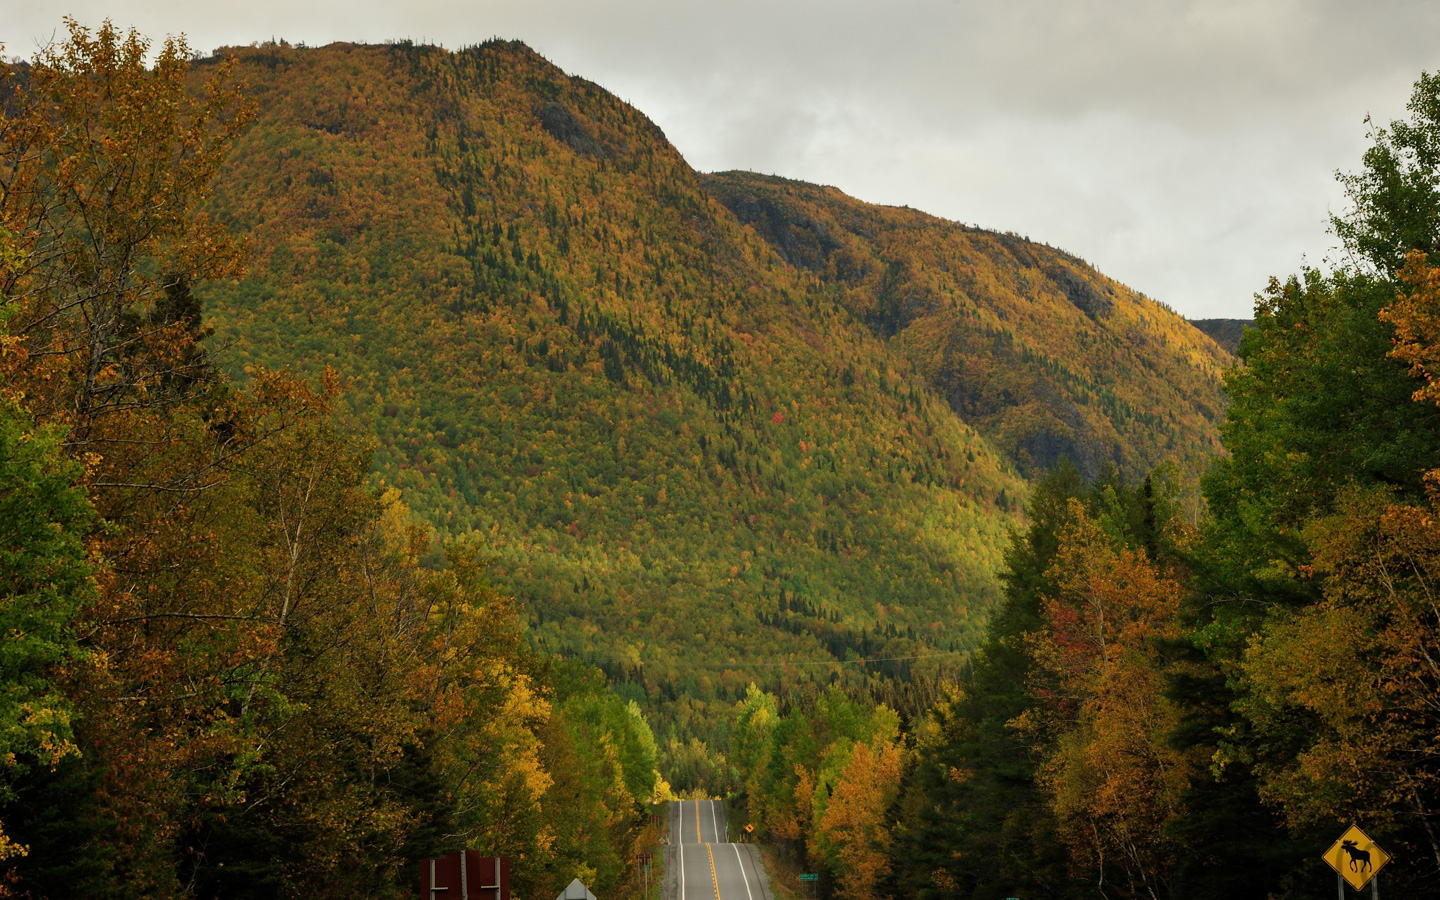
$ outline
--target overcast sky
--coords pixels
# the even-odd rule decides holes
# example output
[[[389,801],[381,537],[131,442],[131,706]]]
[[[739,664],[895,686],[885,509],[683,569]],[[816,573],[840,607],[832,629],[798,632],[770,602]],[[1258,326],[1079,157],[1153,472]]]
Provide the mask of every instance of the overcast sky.
[[[1440,3],[1435,0],[894,0],[721,0],[413,0],[409,2],[257,0],[226,4],[176,0],[0,0],[0,37],[9,55],[29,56],[61,29],[66,12],[91,25],[106,17],[154,37],[183,31],[198,51],[277,38],[310,44],[411,38],[456,48],[495,36],[522,40],[567,71],[595,81],[647,112],[698,170],[746,169],[828,184],[867,201],[915,207],[950,219],[1019,233],[1067,250],[1190,317],[1249,317],[1255,293],[1273,276],[1325,261],[1333,245],[1327,215],[1344,207],[1333,173],[1357,168],[1366,142],[1365,115],[1383,123],[1404,115],[1411,86],[1422,70],[1440,69]]]

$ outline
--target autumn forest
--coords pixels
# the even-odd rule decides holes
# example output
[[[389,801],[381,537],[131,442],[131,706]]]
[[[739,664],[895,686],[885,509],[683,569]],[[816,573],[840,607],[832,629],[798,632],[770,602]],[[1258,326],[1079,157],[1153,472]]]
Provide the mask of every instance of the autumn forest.
[[[695,172],[644,113],[513,41],[450,50],[406,42],[309,48],[276,41],[197,54],[183,41],[67,21],[66,33],[30,59],[0,62],[0,898],[412,898],[419,861],[463,847],[510,858],[514,897],[547,900],[577,877],[604,900],[658,893],[634,860],[669,839],[665,800],[714,798],[762,850],[775,897],[850,900],[1317,897],[1336,889],[1321,853],[1356,823],[1392,856],[1381,877],[1387,897],[1440,893],[1440,257],[1440,77],[1418,73],[1406,118],[1373,130],[1330,227],[1344,262],[1317,268],[1278,258],[1248,321],[1191,322],[1059,248],[774,176]]]

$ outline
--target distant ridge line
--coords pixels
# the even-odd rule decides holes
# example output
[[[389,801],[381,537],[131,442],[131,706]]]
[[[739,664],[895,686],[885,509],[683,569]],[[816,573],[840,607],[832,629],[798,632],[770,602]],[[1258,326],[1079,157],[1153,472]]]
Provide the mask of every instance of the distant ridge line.
[[[1211,338],[1217,344],[1232,354],[1237,354],[1244,331],[1253,326],[1254,319],[1209,318],[1211,319],[1193,319],[1187,320],[1193,326]]]

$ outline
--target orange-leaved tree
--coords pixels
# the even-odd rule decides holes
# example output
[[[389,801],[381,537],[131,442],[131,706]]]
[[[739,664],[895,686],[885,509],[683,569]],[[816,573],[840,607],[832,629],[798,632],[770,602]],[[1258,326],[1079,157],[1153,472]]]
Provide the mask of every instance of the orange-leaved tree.
[[[878,897],[877,885],[888,870],[889,831],[886,813],[898,794],[903,758],[903,747],[896,734],[878,735],[870,741],[855,743],[834,786],[817,827],[819,843],[830,851],[840,876],[839,896],[856,900]]]
[[[197,377],[198,311],[187,294],[190,282],[240,274],[241,246],[200,211],[227,149],[252,115],[225,62],[197,94],[187,87],[190,52],[183,38],[168,39],[149,63],[150,43],[132,30],[124,35],[107,22],[94,33],[68,19],[69,40],[42,50],[29,65],[9,65],[2,71],[6,110],[0,121],[0,223],[10,264],[0,272],[8,331],[33,364],[14,374],[36,412],[71,425],[70,442],[102,454],[121,438],[105,437],[108,420],[173,397],[175,386]]]
[[[1166,740],[1178,722],[1178,709],[1167,699],[1162,642],[1179,637],[1181,586],[1154,563],[1142,549],[1129,549],[1089,514],[1080,502],[1072,500],[1068,524],[1060,535],[1058,555],[1048,577],[1058,588],[1045,604],[1045,628],[1029,637],[1035,663],[1034,690],[1043,703],[1011,724],[1044,737],[1045,757],[1039,776],[1076,863],[1095,875],[1102,889],[1127,897],[1165,897],[1170,869],[1178,849],[1165,834],[1163,826],[1181,812],[1181,796],[1196,765]]]

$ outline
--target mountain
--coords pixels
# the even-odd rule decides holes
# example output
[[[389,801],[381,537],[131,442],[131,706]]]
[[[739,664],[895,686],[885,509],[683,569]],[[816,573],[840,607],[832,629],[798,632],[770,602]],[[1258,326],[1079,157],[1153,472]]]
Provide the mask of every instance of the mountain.
[[[1112,280],[1070,254],[1018,238],[942,220],[911,209],[864,204],[833,188],[739,172],[701,176],[707,189],[794,266],[817,276],[832,297],[911,366],[954,412],[981,432],[1028,476],[1037,476],[1065,456],[1091,478],[1109,463],[1134,480],[1166,458],[1194,466],[1219,451],[1214,426],[1223,409],[1217,377],[1231,360],[1170,310]]]
[[[485,541],[494,580],[522,600],[539,647],[598,661],[635,696],[736,698],[752,677],[772,683],[909,670],[913,662],[838,666],[861,657],[923,657],[914,666],[954,665],[976,641],[998,594],[995,572],[1031,476],[1066,454],[1091,473],[1110,463],[1133,475],[1167,458],[1194,460],[1214,452],[1224,352],[1177,316],[1057,250],[912,212],[863,204],[832,189],[735,173],[707,176],[694,172],[649,119],[591,82],[567,75],[519,43],[494,41],[456,53],[416,45],[234,48],[259,117],[235,147],[209,209],[251,244],[248,276],[203,288],[220,355],[236,373],[255,364],[340,374],[351,419],[374,435],[373,472],[448,538]]]
[[[1241,338],[1245,330],[1253,325],[1253,319],[1230,319],[1216,318],[1190,320],[1190,324],[1210,337],[1221,347],[1233,354],[1238,351]]]

